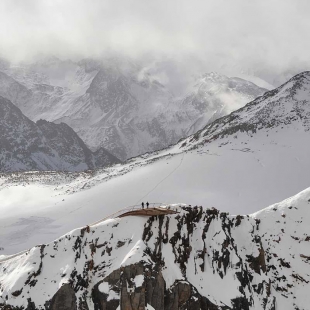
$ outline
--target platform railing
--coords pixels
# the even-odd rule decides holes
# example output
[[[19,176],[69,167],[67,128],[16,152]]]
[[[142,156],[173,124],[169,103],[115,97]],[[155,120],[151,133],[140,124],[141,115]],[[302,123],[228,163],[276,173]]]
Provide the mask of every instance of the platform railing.
[[[89,226],[93,226],[98,224],[106,220],[116,218],[125,213],[137,210],[147,209],[159,207],[165,208],[171,210],[178,212],[180,206],[173,205],[175,206],[173,206],[169,204],[161,203],[149,203],[149,204],[148,208],[145,203],[144,206],[144,208],[142,208],[142,204],[137,205],[133,205],[120,210],[104,218],[89,225]]]

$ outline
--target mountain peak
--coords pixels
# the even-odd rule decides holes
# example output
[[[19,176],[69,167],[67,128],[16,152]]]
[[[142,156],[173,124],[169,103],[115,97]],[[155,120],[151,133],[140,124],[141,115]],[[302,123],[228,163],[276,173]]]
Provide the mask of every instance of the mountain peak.
[[[302,91],[306,91],[310,94],[310,71],[304,71],[294,76],[285,83],[280,86],[274,90],[273,90],[269,92],[271,95],[276,94],[282,95],[293,96],[292,97],[298,93],[298,90]]]
[[[307,78],[309,81],[310,77],[310,71],[304,71],[300,73],[299,73],[292,77],[289,81],[293,80],[297,80]]]
[[[199,144],[219,138],[230,136],[236,133],[246,133],[250,135],[260,130],[264,130],[266,133],[275,128],[281,126],[281,128],[296,128],[292,130],[299,130],[310,131],[310,72],[306,71],[295,76],[285,83],[276,89],[267,92],[263,95],[250,102],[240,109],[235,111],[228,115],[218,119],[206,126],[195,134],[181,142],[182,145],[188,145],[186,141],[191,142],[188,144]]]
[[[205,73],[201,76],[206,79],[220,81],[227,80],[228,78],[227,76],[220,74],[217,72],[210,71],[212,72]]]

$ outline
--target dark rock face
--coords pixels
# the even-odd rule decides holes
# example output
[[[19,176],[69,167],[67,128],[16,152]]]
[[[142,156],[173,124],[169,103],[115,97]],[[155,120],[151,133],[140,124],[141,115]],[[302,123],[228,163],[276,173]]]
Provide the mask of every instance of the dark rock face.
[[[177,282],[176,285],[171,288],[170,293],[171,294],[167,294],[165,306],[166,305],[166,309],[177,310],[179,309],[187,303],[191,296],[191,287],[188,283],[184,282]]]
[[[10,172],[13,171],[35,170],[40,171],[48,170],[65,171],[79,171],[97,168],[112,164],[120,161],[102,148],[96,153],[90,151],[76,133],[67,124],[56,124],[42,120],[35,123],[22,114],[22,112],[7,99],[0,97],[0,171]]]
[[[107,300],[108,296],[108,294],[105,294],[99,291],[99,287],[100,283],[96,284],[92,292],[92,300],[94,304],[94,309],[97,310],[109,310],[107,309],[116,310],[119,306],[119,300],[116,300],[114,299],[110,301]]]
[[[145,310],[148,303],[156,310],[183,310],[187,309],[192,310],[196,309],[209,310],[216,310],[221,309],[212,303],[206,298],[201,296],[192,285],[185,281],[178,281],[169,289],[166,288],[166,283],[158,266],[153,267],[149,265],[140,263],[128,266],[114,271],[100,283],[96,284],[92,292],[92,298],[95,310],[116,310],[120,305],[120,309],[131,310]],[[109,289],[119,295],[119,299],[113,299],[108,301],[108,294],[100,292],[99,285],[104,282],[109,285]],[[136,287],[134,282],[132,281],[138,274],[144,278],[142,286]]]
[[[209,300],[205,297],[201,296],[195,289],[192,285],[184,281],[179,281],[166,293],[165,302],[165,309],[178,310],[186,310],[184,309],[193,310],[197,309],[206,310],[218,310],[222,308],[215,305]]]
[[[77,309],[76,304],[76,298],[75,293],[71,286],[68,284],[64,284],[57,292],[53,297],[51,301],[50,305],[51,306],[46,309],[53,310],[75,310]]]

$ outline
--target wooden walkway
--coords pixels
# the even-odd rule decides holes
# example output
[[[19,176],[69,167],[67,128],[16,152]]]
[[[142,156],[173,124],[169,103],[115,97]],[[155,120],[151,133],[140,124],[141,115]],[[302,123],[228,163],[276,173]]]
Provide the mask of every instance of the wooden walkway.
[[[150,203],[150,204],[149,208],[146,208],[142,209],[141,205],[137,205],[128,207],[124,209],[120,210],[115,213],[111,214],[111,215],[93,223],[88,226],[93,226],[98,224],[106,220],[116,218],[120,218],[128,216],[145,216],[164,215],[168,215],[175,214],[179,213],[179,209],[175,206],[171,206],[160,203]]]
[[[123,213],[118,216],[118,218],[120,218],[128,216],[147,216],[164,215],[175,214],[180,213],[172,209],[165,208],[159,207],[156,207],[152,208],[147,208],[141,209],[143,208],[137,209],[136,209]]]

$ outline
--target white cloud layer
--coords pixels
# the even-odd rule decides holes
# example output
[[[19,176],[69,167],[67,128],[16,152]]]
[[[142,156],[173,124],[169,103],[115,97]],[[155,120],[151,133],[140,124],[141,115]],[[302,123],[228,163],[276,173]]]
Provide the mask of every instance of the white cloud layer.
[[[148,54],[167,55],[182,61],[189,58],[193,58],[214,69],[245,70],[261,75],[288,74],[292,71],[305,70],[310,66],[309,52],[310,48],[309,34],[310,30],[310,2],[306,0],[241,0],[160,0],[154,1],[132,0],[0,0],[0,54],[14,60],[28,59],[39,54],[52,54],[62,58],[77,58],[93,56],[116,52],[136,57]]]

